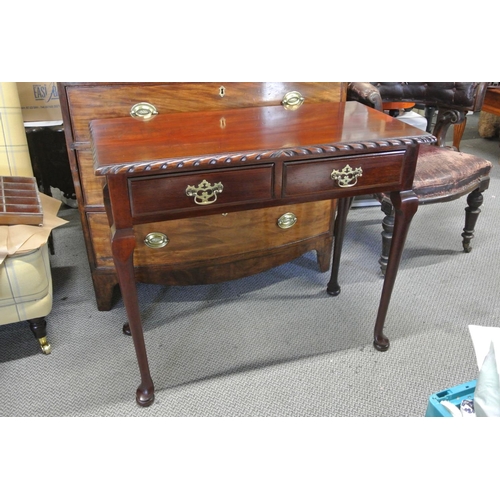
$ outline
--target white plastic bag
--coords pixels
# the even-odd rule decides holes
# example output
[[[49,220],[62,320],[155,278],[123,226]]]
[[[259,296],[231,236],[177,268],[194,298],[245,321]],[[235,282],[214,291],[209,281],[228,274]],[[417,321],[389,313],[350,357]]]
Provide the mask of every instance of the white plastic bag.
[[[469,325],[469,329],[474,346],[479,373],[477,378],[476,387],[474,394],[474,406],[476,417],[500,417],[500,374],[498,369],[500,364],[497,361],[496,352],[500,352],[500,328]]]

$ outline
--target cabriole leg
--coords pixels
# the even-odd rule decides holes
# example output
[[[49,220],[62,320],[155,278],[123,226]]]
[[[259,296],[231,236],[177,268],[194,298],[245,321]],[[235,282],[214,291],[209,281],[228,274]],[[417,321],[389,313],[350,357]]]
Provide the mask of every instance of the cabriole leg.
[[[352,198],[341,198],[338,202],[337,212],[334,229],[334,242],[333,259],[331,277],[327,287],[327,293],[333,296],[339,295],[341,289],[338,280],[338,276],[340,260],[342,249],[345,230],[346,219],[352,202]]]
[[[395,217],[394,230],[382,292],[374,333],[374,347],[380,351],[385,351],[389,349],[389,339],[384,335],[383,330],[389,304],[400,262],[410,223],[417,210],[419,204],[418,199],[413,191],[408,191],[391,193],[391,199],[395,212]]]
[[[154,400],[154,386],[150,373],[146,350],[135,282],[133,259],[133,252],[135,245],[135,238],[132,230],[119,230],[113,235],[112,242],[112,246],[113,256],[123,299],[127,314],[129,327],[133,341],[141,377],[141,382],[136,392],[136,401],[141,406],[150,406]]]

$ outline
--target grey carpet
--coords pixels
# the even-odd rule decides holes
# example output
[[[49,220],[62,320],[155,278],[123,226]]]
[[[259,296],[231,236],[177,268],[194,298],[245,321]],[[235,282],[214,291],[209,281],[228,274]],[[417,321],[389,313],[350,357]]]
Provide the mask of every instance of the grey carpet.
[[[339,417],[423,417],[431,393],[474,379],[478,375],[467,325],[499,326],[499,217],[500,186],[498,166],[500,156],[499,139],[481,139],[477,133],[477,114],[469,117],[461,149],[487,158],[494,163],[490,188],[486,193],[470,255],[460,251],[466,199],[420,207],[412,223],[384,330],[391,341],[390,351],[381,354],[372,348],[372,334],[382,283],[378,263],[382,214],[378,207],[352,209],[349,216],[341,269],[341,295],[333,299],[324,292],[329,273],[319,273],[313,252],[265,273],[224,284],[187,287],[166,287],[142,284],[138,286],[151,371],[156,389],[156,402],[147,409],[136,406],[134,393],[140,380],[131,339],[120,332],[126,315],[120,299],[109,313],[97,311],[77,209],[62,207],[60,215],[71,222],[55,231],[56,254],[51,257],[54,286],[54,305],[47,324],[53,354],[43,356],[25,323],[0,326],[0,416],[49,416],[114,417],[118,416]]]

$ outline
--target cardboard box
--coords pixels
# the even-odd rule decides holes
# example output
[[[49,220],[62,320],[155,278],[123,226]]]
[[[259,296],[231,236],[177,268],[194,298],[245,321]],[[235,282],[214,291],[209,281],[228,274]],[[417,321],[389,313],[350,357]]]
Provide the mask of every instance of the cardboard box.
[[[17,82],[17,86],[21,107],[24,122],[36,122],[53,121],[62,122],[62,116],[56,82]]]

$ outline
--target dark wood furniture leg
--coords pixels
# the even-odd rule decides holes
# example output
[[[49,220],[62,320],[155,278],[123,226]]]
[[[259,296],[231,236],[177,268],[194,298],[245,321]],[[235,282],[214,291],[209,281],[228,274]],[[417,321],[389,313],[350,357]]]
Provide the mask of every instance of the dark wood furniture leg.
[[[388,338],[382,333],[390,300],[411,220],[418,209],[418,199],[413,191],[391,193],[391,198],[394,208],[395,218],[393,234],[378,313],[374,333],[374,347],[380,351],[387,351],[390,344]],[[329,294],[335,296],[340,293],[340,287],[338,283],[338,273],[346,220],[352,198],[339,200],[338,211],[335,226],[335,236],[333,260],[331,278],[326,290]]]
[[[453,131],[453,146],[458,152],[460,149],[460,143],[466,128],[467,119],[465,118],[463,122],[460,123],[455,125]]]
[[[481,211],[480,208],[483,202],[483,196],[482,191],[478,188],[470,193],[467,197],[467,203],[468,205],[465,209],[466,214],[465,221],[465,226],[461,235],[463,239],[462,243],[464,252],[469,253],[472,249],[470,243],[474,235],[474,229],[479,215]]]
[[[382,250],[381,255],[379,259],[380,268],[383,275],[385,275],[386,270],[388,262],[394,228],[394,209],[391,203],[385,200],[382,200],[381,205],[381,209],[385,215],[382,224],[383,230],[381,234],[382,236]]]
[[[130,333],[132,337],[141,378],[141,382],[136,392],[136,400],[139,405],[144,407],[152,405],[154,399],[154,386],[150,373],[142,325],[135,278],[133,257],[136,241],[132,223],[130,205],[127,197],[125,203],[120,203],[120,197],[128,191],[125,177],[116,176],[111,178],[104,188],[103,193],[105,207],[111,231],[111,249],[122,297],[126,311]],[[114,207],[112,201],[116,199]]]
[[[404,246],[411,221],[418,208],[419,203],[416,194],[411,190],[400,192],[391,192],[391,200],[395,210],[395,217],[394,230],[384,282],[374,332],[374,347],[380,351],[385,351],[390,347],[389,339],[383,334],[383,330],[388,308]]]
[[[95,271],[92,275],[93,283],[98,311],[109,311],[113,308],[114,293],[115,287],[117,284],[117,279],[109,274],[99,274]]]
[[[334,232],[334,242],[333,259],[331,277],[327,287],[327,293],[333,296],[336,296],[340,294],[341,288],[338,282],[338,274],[342,249],[345,230],[346,221],[349,210],[353,200],[353,198],[343,198],[338,201],[337,215],[336,213]]]
[[[430,133],[432,132],[433,125],[432,124],[432,120],[437,108],[432,106],[426,106],[424,111],[427,122],[426,131]]]
[[[115,232],[112,238],[112,248],[115,265],[117,272],[122,295],[127,314],[130,329],[138,362],[141,379],[141,383],[138,388],[136,394],[136,401],[141,406],[148,406],[152,404],[154,400],[154,386],[150,373],[145,344],[135,281],[133,258],[133,253],[135,246],[135,237],[132,229],[122,229]]]

